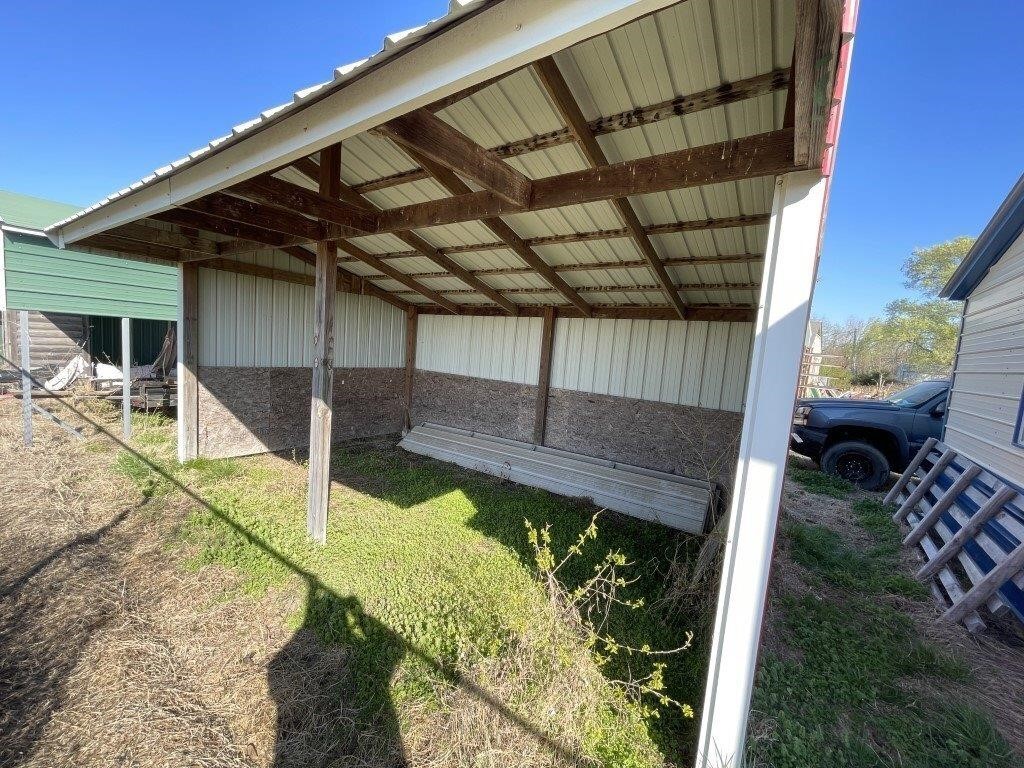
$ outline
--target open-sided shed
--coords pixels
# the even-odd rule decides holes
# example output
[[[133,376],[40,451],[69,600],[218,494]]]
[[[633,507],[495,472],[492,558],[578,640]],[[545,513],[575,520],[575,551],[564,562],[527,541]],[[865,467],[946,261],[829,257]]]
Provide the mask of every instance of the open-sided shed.
[[[702,764],[720,764],[741,754],[797,378],[834,155],[856,12],[856,0],[467,0],[427,26],[389,37],[383,49],[185,157],[49,229],[60,246],[88,244],[178,265],[180,279],[179,458],[310,446],[309,523],[312,536],[325,537],[331,441],[430,422],[655,470],[708,476],[732,492],[727,546],[700,747]]]

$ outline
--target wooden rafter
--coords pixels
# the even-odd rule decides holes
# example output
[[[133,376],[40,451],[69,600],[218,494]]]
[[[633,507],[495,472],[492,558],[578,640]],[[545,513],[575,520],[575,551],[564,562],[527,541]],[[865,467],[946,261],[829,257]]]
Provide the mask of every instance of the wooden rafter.
[[[425,257],[479,292],[485,295],[512,315],[517,313],[516,305],[467,269],[463,267],[443,253],[440,249],[435,248],[413,231],[396,232],[395,235],[413,249],[412,254]],[[342,182],[340,182],[340,195],[345,201],[372,211],[379,212],[379,208]],[[316,162],[310,161],[307,164],[293,166],[307,177],[318,168]]]
[[[534,63],[534,68],[552,101],[578,144],[579,149],[592,167],[603,168],[609,164],[607,157],[597,141],[558,67],[552,57],[546,57]],[[646,261],[669,303],[676,308],[681,319],[685,314],[685,304],[678,292],[673,286],[672,280],[628,199],[618,198],[611,201],[638,249]]]
[[[832,104],[833,86],[837,68],[843,11],[841,0],[798,0],[796,6],[792,88],[793,93],[794,161],[797,166],[808,168],[820,166],[825,147],[827,125]]]
[[[529,266],[539,274],[567,300],[586,316],[589,311],[589,306],[570,285],[563,280],[509,225],[496,216],[477,217],[502,242]],[[456,197],[446,199],[463,199],[473,194],[467,185],[454,173],[449,169],[433,162],[430,158],[421,155],[413,149],[406,147],[406,151],[418,162],[429,171],[435,180]],[[381,218],[388,215],[391,211],[384,211]]]
[[[711,108],[752,98],[790,87],[790,69],[778,69],[771,72],[721,85],[713,88],[612,115],[599,117],[586,123],[592,134],[597,136],[658,122],[670,118],[694,113]],[[489,148],[490,153],[503,158],[517,156],[575,141],[573,134],[566,128]],[[373,191],[428,178],[429,174],[422,167],[355,185],[355,189],[361,193]],[[454,101],[448,100],[441,106],[450,106]],[[470,94],[459,94],[459,100]]]
[[[687,305],[686,321],[752,322],[756,317],[757,306],[749,304],[711,304],[699,305]],[[679,320],[678,316],[673,307],[646,305],[611,305],[593,304],[591,313],[588,317],[607,319],[640,319]],[[502,315],[503,311],[499,307],[483,305],[463,305],[462,316],[491,316]],[[520,305],[520,315],[527,317],[541,317],[551,304],[538,305]],[[559,305],[556,307],[559,318],[578,318],[584,316],[579,310],[571,305]],[[438,314],[441,310],[432,306],[417,308],[421,314]]]
[[[532,184],[530,179],[427,110],[420,109],[387,122],[378,129],[380,133],[400,145],[430,159],[475,182],[515,207],[524,208],[530,204]]]
[[[178,208],[151,215],[151,219],[184,227],[190,227],[205,231],[253,242],[261,243],[263,247],[278,248],[303,242],[306,238],[297,238],[284,235],[278,232],[213,216],[211,216],[182,208]]]
[[[183,204],[181,208],[194,212],[272,231],[285,235],[315,241],[328,237],[327,227],[318,222],[291,211],[260,204],[222,193],[213,193],[203,197]]]
[[[339,290],[350,293],[370,295],[380,299],[384,302],[403,310],[407,310],[412,305],[394,294],[370,282],[370,278],[353,273],[339,266]],[[293,246],[280,249],[289,255],[311,266],[315,266],[315,256],[305,248],[301,246]],[[378,279],[382,279],[386,276],[381,275]]]
[[[199,258],[207,257],[214,257],[219,255],[218,244],[211,240],[195,235],[178,232],[173,232],[140,223],[132,223],[120,226],[105,233],[110,236],[141,243],[171,247]]]
[[[612,199],[779,174],[793,170],[793,131],[789,128],[766,133],[618,163],[599,168],[573,172],[534,180],[532,202],[527,210],[534,211]],[[478,219],[489,225],[499,216],[522,212],[488,191],[472,192],[460,180],[451,197],[386,210],[381,213],[376,231],[380,233],[457,223]]]
[[[263,175],[232,186],[232,191],[265,204],[275,210],[278,208],[317,218],[335,225],[339,228],[333,235],[337,237],[352,237],[374,231],[377,217],[363,209],[344,201],[328,199],[316,192],[297,185],[282,181],[270,175]]]
[[[460,310],[459,305],[445,298],[441,294],[426,286],[397,269],[348,241],[339,241],[336,247],[362,262],[404,285],[412,291],[421,295],[453,314],[458,314]]]

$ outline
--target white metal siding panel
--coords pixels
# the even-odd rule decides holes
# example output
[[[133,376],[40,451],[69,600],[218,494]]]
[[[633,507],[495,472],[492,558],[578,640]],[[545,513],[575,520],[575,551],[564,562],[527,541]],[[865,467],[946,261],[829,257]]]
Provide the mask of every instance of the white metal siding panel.
[[[206,366],[237,366],[308,367],[312,365],[312,341],[313,287],[201,267],[199,271],[199,363]],[[374,297],[338,293],[335,307],[335,366],[340,367],[400,367],[404,365],[405,314]],[[262,252],[241,261],[292,271],[311,271],[281,253]]]
[[[994,473],[1002,476],[1019,485],[1024,485],[1024,449],[1013,444],[1015,426],[1024,387],[1024,235],[1021,235],[993,267],[968,299],[947,420],[945,442]]]
[[[552,365],[552,387],[733,411],[742,411],[752,333],[751,323],[695,322],[656,320],[565,319],[556,323]]]
[[[512,317],[461,317],[437,315],[421,315],[418,323],[416,364],[419,369],[445,373],[536,385],[538,380],[542,318]]]

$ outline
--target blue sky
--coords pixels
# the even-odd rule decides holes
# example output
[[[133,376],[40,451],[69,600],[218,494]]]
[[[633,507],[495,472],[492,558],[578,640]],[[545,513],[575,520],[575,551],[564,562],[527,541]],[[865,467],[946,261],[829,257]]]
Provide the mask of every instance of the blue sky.
[[[262,109],[287,100],[295,89],[327,78],[334,67],[378,50],[384,33],[405,28],[446,12],[447,0],[403,0],[399,2],[196,2],[52,2],[42,0],[5,9],[4,45],[0,46],[0,90],[5,98],[0,130],[0,188],[86,205],[199,146]],[[1024,102],[1019,93],[1019,34],[1024,25],[1024,3],[988,0],[967,6],[947,0],[863,0],[840,152],[813,313],[836,320],[879,313],[887,301],[906,293],[898,267],[913,248],[979,231],[1024,168]]]

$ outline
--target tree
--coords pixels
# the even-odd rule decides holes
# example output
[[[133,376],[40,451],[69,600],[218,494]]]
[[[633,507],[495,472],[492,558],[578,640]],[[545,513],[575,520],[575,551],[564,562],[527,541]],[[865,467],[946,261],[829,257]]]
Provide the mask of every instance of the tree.
[[[912,371],[932,375],[946,375],[950,370],[956,348],[960,304],[942,299],[919,301],[899,299],[887,304],[884,318],[872,322],[865,331],[865,342],[870,349],[878,369],[895,373],[903,366],[909,367]]]
[[[909,258],[904,262],[903,271],[906,278],[906,286],[931,297],[936,297],[965,257],[975,241],[973,237],[962,236],[924,248],[915,248]]]

